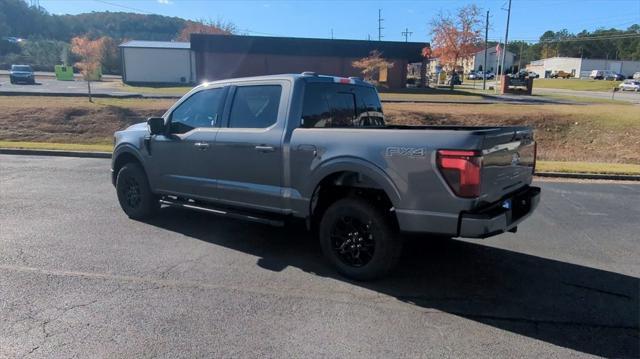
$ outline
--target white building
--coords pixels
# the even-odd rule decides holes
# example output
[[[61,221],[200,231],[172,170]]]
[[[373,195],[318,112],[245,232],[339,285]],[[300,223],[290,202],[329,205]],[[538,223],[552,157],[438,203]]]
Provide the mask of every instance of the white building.
[[[598,70],[611,71],[622,74],[626,77],[632,76],[636,72],[640,72],[640,61],[611,60],[603,59],[586,59],[567,57],[555,57],[534,61],[527,65],[527,70],[538,74],[542,77],[550,77],[553,72],[562,71],[570,73],[576,78],[580,77],[584,78],[588,77],[592,70]]]
[[[190,42],[184,42],[140,41],[134,40],[120,44],[122,67],[122,77],[124,83],[133,84],[190,84],[195,82],[196,78],[195,56],[190,48]]]
[[[463,71],[463,73],[467,74],[471,72],[482,71],[490,71],[496,73],[501,69],[499,64],[502,60],[502,52],[498,53],[495,47],[490,47],[487,52],[486,69],[484,65],[484,50],[479,51],[468,59],[462,59],[456,69],[458,71]],[[509,51],[506,51],[505,60],[505,68],[509,71],[514,64],[515,54]],[[429,66],[429,73],[433,73],[440,72],[441,65],[438,59],[431,59]]]
[[[463,61],[464,73],[480,71],[489,71],[497,73],[501,70],[499,64],[502,60],[502,51],[498,53],[495,47],[490,47],[487,51],[486,69],[484,65],[484,50],[478,52],[470,58]],[[511,70],[514,64],[515,54],[509,51],[506,51],[505,58],[505,68],[509,71]]]

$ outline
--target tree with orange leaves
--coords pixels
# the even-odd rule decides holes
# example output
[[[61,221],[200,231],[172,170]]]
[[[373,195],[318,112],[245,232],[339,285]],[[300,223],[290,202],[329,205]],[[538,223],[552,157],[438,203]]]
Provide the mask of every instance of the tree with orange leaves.
[[[382,69],[389,69],[393,67],[394,63],[388,61],[382,57],[382,53],[377,50],[372,50],[368,56],[352,62],[352,66],[355,68],[360,69],[362,73],[365,80],[374,83],[378,82],[375,79]]]
[[[71,41],[71,51],[75,54],[79,56],[81,60],[74,65],[80,69],[80,70],[84,80],[87,81],[89,101],[92,102],[91,85],[90,85],[92,77],[97,73],[101,66],[101,60],[103,56],[105,38],[100,38],[96,40],[92,40],[86,37],[74,37]]]
[[[438,58],[441,65],[448,71],[453,72],[457,66],[459,66],[463,60],[468,58],[474,54],[480,49],[481,39],[481,27],[482,21],[480,17],[480,9],[475,5],[470,5],[460,8],[454,16],[440,12],[430,23],[431,27],[432,40],[431,45],[433,49],[433,57]]]
[[[188,21],[176,39],[178,41],[190,41],[190,37],[191,33],[206,34],[230,35],[235,33],[237,29],[233,23],[227,22],[219,19],[215,21],[210,20]]]

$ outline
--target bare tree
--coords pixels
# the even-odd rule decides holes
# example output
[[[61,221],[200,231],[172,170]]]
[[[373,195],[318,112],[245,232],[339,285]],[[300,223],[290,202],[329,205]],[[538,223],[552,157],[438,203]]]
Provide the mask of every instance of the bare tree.
[[[104,44],[104,37],[96,40],[91,40],[86,37],[74,37],[71,42],[72,46],[71,47],[72,52],[79,56],[81,60],[75,64],[80,70],[83,77],[87,82],[89,101],[92,102],[91,85],[91,78],[96,75],[101,66],[101,61],[104,49],[103,42]]]
[[[363,76],[365,80],[374,83],[378,83],[376,78],[377,76],[379,81],[379,74],[382,69],[389,69],[393,67],[394,63],[388,61],[382,57],[382,53],[377,50],[372,50],[368,56],[352,62],[352,66],[355,68],[360,69]]]

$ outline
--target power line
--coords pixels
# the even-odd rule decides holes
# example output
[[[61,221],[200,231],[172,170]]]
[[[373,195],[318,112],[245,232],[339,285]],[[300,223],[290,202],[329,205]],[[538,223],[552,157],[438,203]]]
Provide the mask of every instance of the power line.
[[[401,32],[402,36],[406,37],[405,38],[405,42],[408,42],[408,38],[414,33],[412,32],[410,32],[407,27],[406,29],[405,27],[405,31]]]
[[[153,14],[153,13],[148,11],[137,8],[132,7],[124,5],[103,0],[94,0],[94,1],[112,6],[140,12],[147,14]]]

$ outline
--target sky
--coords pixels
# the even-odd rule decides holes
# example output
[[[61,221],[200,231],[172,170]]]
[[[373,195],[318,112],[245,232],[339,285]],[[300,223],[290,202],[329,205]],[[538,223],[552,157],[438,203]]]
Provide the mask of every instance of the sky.
[[[254,35],[329,38],[344,39],[378,39],[378,9],[382,11],[383,40],[394,41],[406,41],[403,33],[407,29],[411,32],[408,41],[425,42],[430,41],[429,22],[440,11],[453,13],[457,8],[474,3],[483,10],[483,16],[489,9],[490,19],[489,39],[495,41],[504,39],[506,25],[508,0],[478,0],[368,1],[361,0],[345,1],[332,0],[311,1],[258,0],[252,1],[186,0],[39,0],[40,5],[52,14],[75,14],[94,11],[121,11],[176,16],[188,19],[221,19],[235,24],[242,34]],[[635,23],[640,24],[640,0],[513,0],[508,40],[519,40],[536,41],[545,30],[560,30],[565,28],[573,33],[585,30],[591,31],[600,28],[614,28],[625,29]]]

